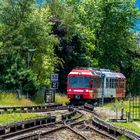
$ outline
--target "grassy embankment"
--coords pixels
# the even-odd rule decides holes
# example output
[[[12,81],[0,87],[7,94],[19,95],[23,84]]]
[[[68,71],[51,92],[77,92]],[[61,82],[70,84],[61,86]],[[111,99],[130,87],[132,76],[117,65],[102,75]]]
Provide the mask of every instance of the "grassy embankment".
[[[0,106],[23,106],[38,105],[30,100],[28,100],[24,97],[23,97],[20,99],[17,98],[16,94],[12,93],[0,93]],[[5,125],[18,122],[23,121],[27,119],[36,118],[44,117],[44,115],[41,115],[33,113],[13,113],[9,114],[5,113],[6,114],[1,114],[0,117],[0,125]]]
[[[118,125],[116,126],[123,128],[121,127],[132,130],[136,132],[140,133],[140,121],[135,122],[137,121],[133,121],[131,122],[123,123],[117,122],[113,123],[115,122],[111,122],[115,125]],[[114,110],[114,106],[117,106],[117,110],[120,111],[121,111],[122,103],[121,101],[117,101],[116,99],[115,103],[109,103],[104,106],[106,108],[111,109],[109,110]],[[124,112],[128,111],[127,112],[130,110],[129,109],[129,101],[124,101],[123,104],[124,108]]]
[[[11,93],[0,93],[0,106],[26,106],[35,105],[37,104],[33,102],[29,100],[27,100],[23,95],[21,99],[18,99],[16,95],[17,94]]]
[[[31,101],[32,100],[26,99],[23,95],[19,100],[16,95],[17,94],[11,93],[6,93],[2,92],[1,94],[0,92],[0,106],[28,106],[42,104],[44,103],[44,95],[43,93],[41,94],[36,95],[35,100],[36,98],[35,102]],[[5,113],[7,114],[1,114],[0,117],[0,125],[4,125],[12,123],[17,123],[15,122],[22,121],[28,119],[35,118],[44,117],[44,115],[41,115],[33,113],[15,113],[9,114]],[[69,101],[66,95],[64,95],[56,94],[55,99],[57,103],[60,103],[64,105]]]
[[[33,119],[37,118],[48,117],[44,115],[41,115],[33,113],[13,113],[11,114],[4,114],[0,115],[0,125],[5,125],[14,123],[24,121],[28,119]]]
[[[66,93],[65,95],[60,93],[55,93],[55,102],[58,103],[65,105],[68,101],[69,103],[69,98],[68,100]],[[36,93],[33,97],[33,99],[37,104],[41,104],[45,103],[44,98],[44,93],[40,92]]]

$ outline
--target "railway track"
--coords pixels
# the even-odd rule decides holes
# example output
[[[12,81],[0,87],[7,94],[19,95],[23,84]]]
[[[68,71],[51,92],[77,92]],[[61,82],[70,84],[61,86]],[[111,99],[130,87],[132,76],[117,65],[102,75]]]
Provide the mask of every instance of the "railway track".
[[[92,119],[92,121],[93,125],[98,128],[104,130],[110,134],[117,136],[115,137],[123,135],[132,140],[140,140],[140,135],[137,134],[131,131],[121,128],[119,128],[115,126],[110,123],[103,120],[96,116]]]
[[[85,140],[96,139],[102,139],[106,140],[107,139],[116,140],[118,136],[123,135],[124,135],[128,138],[134,140],[140,140],[140,137],[136,134],[132,132],[127,131],[123,129],[123,130],[112,125],[100,119],[99,115],[94,112],[94,110],[91,106],[73,107],[63,106],[59,104],[52,104],[50,105],[41,107],[34,108],[36,106],[28,107],[28,111],[27,111],[25,111],[27,107],[23,108],[25,109],[20,109],[24,112],[28,112],[29,111],[32,112],[43,112],[57,110],[68,110],[67,112],[61,115],[61,121],[57,122],[56,121],[56,116],[50,116],[50,118],[41,118],[41,120],[28,120],[28,122],[23,122],[19,124],[20,123],[10,126],[6,126],[0,127],[0,139],[6,139],[10,140],[19,139],[25,140],[29,139],[32,140],[43,139],[50,136],[51,137],[50,133],[51,134],[57,135],[58,131],[59,132],[67,131],[65,133],[69,132],[69,131],[79,139]],[[89,115],[87,114],[90,114],[88,119],[92,119],[90,123],[86,123],[88,122],[84,119]],[[8,109],[5,111],[9,111],[9,107]]]
[[[87,104],[86,108],[84,105],[84,108],[80,108],[81,110],[85,110],[86,111],[94,114],[94,117],[92,119],[92,125],[95,126],[94,129],[102,130],[106,132],[111,136],[111,134],[114,138],[114,136],[117,137],[123,135],[129,139],[134,140],[140,140],[140,134],[134,132],[126,129],[120,128],[117,127],[108,122],[105,121],[100,118],[100,114],[99,116],[93,109],[92,111],[92,106]]]
[[[62,115],[62,121],[61,121],[57,122],[56,121],[56,116],[51,116],[47,118],[36,119],[30,120],[23,122],[17,123],[13,125],[0,127],[0,139],[11,139],[13,136],[15,140],[15,136],[20,135],[22,135],[20,138],[16,137],[16,139],[24,139],[25,136],[25,139],[29,137],[31,139],[35,139],[39,137],[41,136],[39,135],[44,135],[48,133],[48,131],[47,133],[48,129],[48,126],[52,126],[53,123],[53,126],[59,123],[60,125],[60,122],[63,124],[62,122],[65,120],[70,119],[76,114],[76,113],[75,109],[70,108],[72,109],[70,111],[68,108],[68,112],[63,114]],[[39,129],[39,132],[35,133],[34,134],[34,130],[36,132],[37,129]],[[27,133],[30,132],[28,135],[22,136],[24,135],[23,134]],[[37,133],[41,132],[42,131],[43,131],[43,132],[44,133],[39,134]],[[47,129],[47,131],[44,131],[43,130],[45,129],[45,130]]]
[[[52,103],[48,103],[50,104],[35,106],[21,106],[7,107],[0,107],[0,114],[9,113],[14,113],[12,112],[17,113],[25,113],[40,112],[46,112],[56,110],[60,109],[59,110],[67,109],[67,106],[62,106],[62,104]]]
[[[97,129],[95,129],[91,126],[86,124],[85,121],[81,121],[68,125],[69,129],[72,129],[70,130],[74,131],[86,140],[116,140],[116,138],[110,135],[107,135],[109,134],[102,132],[104,131],[100,131]]]

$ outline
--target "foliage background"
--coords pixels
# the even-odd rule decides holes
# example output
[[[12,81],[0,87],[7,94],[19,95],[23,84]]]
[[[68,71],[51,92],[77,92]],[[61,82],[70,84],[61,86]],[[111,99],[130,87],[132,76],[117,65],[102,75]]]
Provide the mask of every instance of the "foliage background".
[[[138,9],[135,5],[135,0],[125,0],[121,1],[111,0],[106,1],[102,0],[95,1],[89,0],[83,0],[79,1],[75,0],[67,0],[63,1],[59,0],[48,0],[43,4],[37,5],[34,0],[0,0],[0,59],[1,57],[0,66],[0,88],[3,90],[15,90],[20,89],[24,93],[28,93],[33,96],[41,87],[45,87],[49,88],[50,84],[50,74],[53,72],[59,72],[59,92],[66,92],[66,79],[67,75],[74,67],[79,66],[105,68],[124,73],[127,78],[127,94],[140,94],[140,87],[138,82],[140,79],[140,47],[136,41],[139,36],[138,34],[134,34],[135,21],[139,19],[139,13]],[[29,49],[35,49],[35,52],[30,52]]]

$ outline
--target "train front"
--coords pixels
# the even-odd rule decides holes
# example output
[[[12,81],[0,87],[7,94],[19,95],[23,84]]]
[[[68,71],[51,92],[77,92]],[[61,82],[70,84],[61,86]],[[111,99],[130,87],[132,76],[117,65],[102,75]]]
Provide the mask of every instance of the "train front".
[[[80,100],[91,99],[92,83],[92,79],[93,75],[91,71],[87,70],[79,70],[75,69],[73,70],[68,74],[67,83],[67,94],[68,98],[70,98],[72,100]]]

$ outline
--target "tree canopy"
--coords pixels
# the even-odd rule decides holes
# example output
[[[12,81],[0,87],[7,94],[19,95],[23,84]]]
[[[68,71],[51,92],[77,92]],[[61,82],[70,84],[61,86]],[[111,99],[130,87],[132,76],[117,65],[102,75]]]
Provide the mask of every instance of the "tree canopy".
[[[46,1],[43,5],[39,6],[36,4],[34,0],[0,0],[0,55],[1,59],[0,64],[1,67],[0,72],[1,76],[0,81],[2,89],[15,89],[22,88],[23,92],[35,93],[39,87],[44,86],[50,87],[50,74],[53,72],[58,72],[60,76],[59,81],[60,82],[59,89],[61,92],[65,92],[66,86],[66,78],[68,73],[76,66],[95,67],[110,69],[124,73],[127,78],[127,93],[139,94],[140,90],[138,82],[140,78],[140,48],[136,40],[139,36],[135,35],[132,31],[135,25],[135,21],[140,16],[134,0],[120,0],[122,1],[110,0],[107,1],[103,0],[79,0],[81,1],[73,0],[58,0]]]

